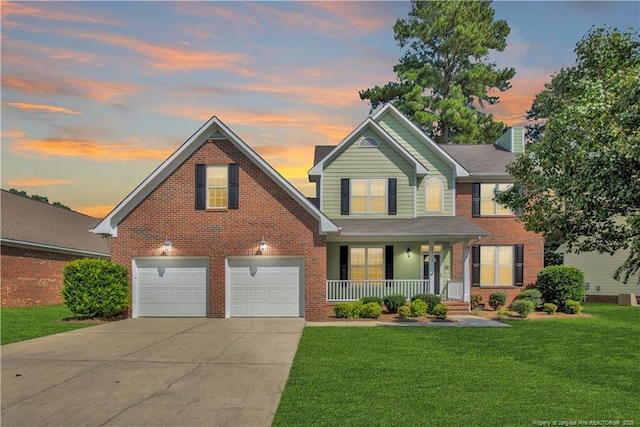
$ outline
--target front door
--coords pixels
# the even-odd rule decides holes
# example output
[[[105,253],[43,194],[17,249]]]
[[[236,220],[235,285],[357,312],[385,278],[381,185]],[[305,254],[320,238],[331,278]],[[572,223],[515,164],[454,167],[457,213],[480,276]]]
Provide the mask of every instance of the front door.
[[[441,291],[440,288],[440,254],[434,254],[434,268],[433,289],[433,293],[439,295]],[[429,271],[430,264],[430,260],[429,255],[423,255],[423,276],[426,280],[430,278],[430,269]]]

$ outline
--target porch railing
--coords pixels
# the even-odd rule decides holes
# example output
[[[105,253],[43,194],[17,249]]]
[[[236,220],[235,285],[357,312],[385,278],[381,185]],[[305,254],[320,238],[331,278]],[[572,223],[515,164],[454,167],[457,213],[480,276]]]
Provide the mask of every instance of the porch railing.
[[[427,293],[429,286],[429,280],[327,280],[327,301],[335,302],[340,301],[353,301],[364,297],[373,296],[382,298],[390,294],[402,294],[409,298],[418,293]]]

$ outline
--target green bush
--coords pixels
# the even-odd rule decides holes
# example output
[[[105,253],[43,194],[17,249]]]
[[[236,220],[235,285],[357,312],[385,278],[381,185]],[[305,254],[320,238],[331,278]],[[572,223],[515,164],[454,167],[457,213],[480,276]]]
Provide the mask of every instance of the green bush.
[[[391,294],[386,296],[383,300],[384,304],[389,312],[390,313],[396,313],[399,307],[405,305],[406,301],[406,296],[401,294]]]
[[[427,313],[433,314],[433,310],[435,306],[441,302],[440,296],[433,294],[424,293],[420,293],[415,295],[411,299],[411,301],[416,301],[414,300],[420,299],[427,304]]]
[[[352,311],[352,304],[348,302],[339,302],[334,305],[334,313],[337,318],[349,318]]]
[[[368,296],[360,299],[361,302],[366,305],[367,303],[374,302],[381,306],[383,305],[383,299],[379,297],[372,296]]]
[[[497,292],[490,294],[489,300],[489,304],[493,310],[498,310],[503,306],[506,304],[507,296],[505,293]]]
[[[471,309],[473,310],[477,309],[480,304],[481,303],[483,298],[482,295],[478,294],[471,294]]]
[[[534,311],[535,307],[533,301],[526,299],[518,299],[513,301],[511,305],[511,309],[516,312],[520,314],[521,317],[526,318],[530,313]]]
[[[382,310],[381,305],[374,301],[375,302],[370,302],[363,304],[360,313],[360,318],[372,318],[376,319],[382,314]]]
[[[420,299],[416,299],[416,300],[410,302],[409,308],[410,310],[411,316],[414,317],[423,316],[427,314],[427,312],[428,306],[426,302]]]
[[[361,314],[364,306],[363,305],[361,301],[357,300],[350,303],[351,305],[351,311],[349,315],[350,318],[354,318],[356,319],[361,317]]]
[[[545,303],[543,306],[543,311],[548,314],[551,315],[555,314],[558,308],[557,305],[556,305],[552,303]]]
[[[405,305],[400,307],[399,308],[397,312],[400,318],[405,319],[406,319],[409,317],[410,317],[411,312],[409,307]]]
[[[81,259],[67,263],[63,270],[63,287],[62,292],[64,303],[70,311],[76,315],[92,318],[99,318],[121,314],[129,308],[129,284],[127,276],[127,268],[109,260],[99,259]]]
[[[500,309],[497,311],[497,315],[500,316],[509,316],[509,317],[513,316],[513,312],[511,310],[507,309]]]
[[[565,304],[567,300],[582,301],[585,295],[584,284],[584,274],[578,269],[572,266],[561,265],[547,267],[540,271],[537,277],[537,287],[541,292],[544,302],[556,304],[562,312],[565,308]]]
[[[441,303],[435,306],[433,310],[433,314],[439,319],[446,319],[449,309],[450,308],[446,305]]]
[[[565,306],[564,311],[569,314],[577,314],[582,313],[583,309],[583,308],[580,302],[578,301],[572,300],[570,299],[565,301]]]
[[[543,302],[542,301],[542,296],[541,292],[537,289],[529,289],[522,292],[516,296],[515,300],[527,300],[531,301],[534,305],[534,309],[538,309],[542,307]]]

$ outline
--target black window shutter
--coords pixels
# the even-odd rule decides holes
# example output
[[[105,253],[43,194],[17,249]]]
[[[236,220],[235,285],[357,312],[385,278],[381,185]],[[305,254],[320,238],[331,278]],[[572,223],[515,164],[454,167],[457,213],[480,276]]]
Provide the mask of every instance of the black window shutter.
[[[340,280],[348,280],[348,246],[340,246]]]
[[[397,182],[396,178],[388,178],[388,215],[397,215]]]
[[[480,286],[480,246],[475,244],[472,248],[472,286]]]
[[[195,171],[195,210],[202,210],[206,209],[206,164],[196,164]]]
[[[480,183],[473,183],[473,191],[472,212],[472,216],[475,217],[479,217],[480,215]]]
[[[238,209],[239,201],[239,172],[237,164],[228,164],[228,209]]]
[[[515,261],[514,266],[514,270],[515,286],[523,286],[523,266],[524,250],[523,245],[519,244],[520,245],[515,245],[514,250],[514,259]]]
[[[341,215],[349,215],[350,207],[350,179],[341,179]]]
[[[393,280],[394,276],[394,247],[391,245],[387,245],[385,248],[385,280]]]

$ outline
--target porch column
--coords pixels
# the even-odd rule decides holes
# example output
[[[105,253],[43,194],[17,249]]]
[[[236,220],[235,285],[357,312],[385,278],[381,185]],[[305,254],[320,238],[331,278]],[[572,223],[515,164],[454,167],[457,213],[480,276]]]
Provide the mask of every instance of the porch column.
[[[434,242],[430,241],[429,244],[429,293],[432,294],[435,292],[435,273],[434,269],[435,265],[434,260]]]
[[[467,242],[463,242],[463,302],[470,302],[471,284],[470,257],[470,252],[469,247]]]

